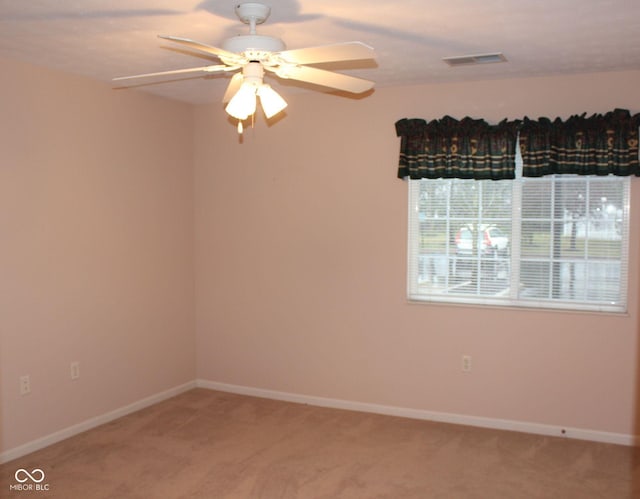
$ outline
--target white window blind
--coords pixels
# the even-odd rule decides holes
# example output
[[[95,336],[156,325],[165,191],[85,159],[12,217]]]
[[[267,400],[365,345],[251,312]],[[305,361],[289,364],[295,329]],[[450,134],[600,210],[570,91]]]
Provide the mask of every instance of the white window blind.
[[[516,179],[503,181],[452,179],[409,180],[409,248],[408,293],[410,300],[620,312],[626,311],[627,303],[629,177],[605,177],[562,175],[523,179],[519,174]]]

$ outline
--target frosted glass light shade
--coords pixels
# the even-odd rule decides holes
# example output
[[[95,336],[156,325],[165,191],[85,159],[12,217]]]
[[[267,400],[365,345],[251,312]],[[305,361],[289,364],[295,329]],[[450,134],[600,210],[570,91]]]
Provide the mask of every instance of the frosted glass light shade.
[[[266,117],[270,118],[284,109],[287,105],[286,101],[274,90],[267,84],[263,84],[258,89],[257,93],[260,98],[261,104]]]
[[[231,99],[225,109],[228,114],[237,119],[242,120],[247,119],[249,116],[254,114],[256,109],[256,85],[244,83],[237,92]]]

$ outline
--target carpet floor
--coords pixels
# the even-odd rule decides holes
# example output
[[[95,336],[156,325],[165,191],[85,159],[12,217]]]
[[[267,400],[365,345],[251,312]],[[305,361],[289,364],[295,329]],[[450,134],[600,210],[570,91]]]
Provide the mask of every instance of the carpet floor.
[[[82,499],[105,498],[121,499],[226,498],[357,498],[474,498],[483,499],[560,498],[596,498],[611,499],[640,497],[640,448],[477,428],[303,405],[201,389],[195,389],[0,466],[0,497]],[[15,490],[16,478],[48,490]],[[35,469],[41,469],[45,479],[37,485],[19,469],[28,470],[37,481],[41,475]]]

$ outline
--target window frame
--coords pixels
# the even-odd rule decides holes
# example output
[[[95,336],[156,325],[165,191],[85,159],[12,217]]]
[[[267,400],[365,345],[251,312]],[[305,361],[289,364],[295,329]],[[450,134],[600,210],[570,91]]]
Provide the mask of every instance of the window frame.
[[[630,177],[615,177],[622,180],[622,200],[623,221],[621,246],[619,262],[623,265],[619,281],[620,301],[608,304],[600,301],[556,299],[552,298],[542,299],[526,299],[511,290],[520,287],[521,273],[521,265],[524,259],[520,254],[522,238],[522,204],[523,184],[528,181],[536,181],[535,178],[523,178],[521,161],[518,156],[516,163],[516,178],[512,180],[502,180],[498,182],[511,182],[511,217],[512,221],[510,239],[511,251],[509,257],[509,296],[496,298],[489,295],[473,294],[465,296],[422,292],[418,291],[418,284],[420,249],[420,237],[414,237],[421,234],[416,191],[419,187],[419,182],[453,181],[453,179],[425,179],[407,180],[409,189],[408,202],[408,230],[407,295],[409,302],[422,303],[457,304],[476,306],[494,306],[511,308],[544,309],[625,314],[628,308],[630,223],[629,219],[631,190]],[[553,176],[541,177],[541,179],[548,180],[558,177],[561,182],[567,179],[585,177],[574,175]],[[452,216],[446,215],[447,234],[451,234]],[[450,265],[450,246],[451,242],[447,241],[447,265]],[[493,182],[489,180],[477,181],[459,179],[468,182]],[[476,254],[476,258],[480,261],[480,256]],[[600,179],[604,177],[590,177]]]

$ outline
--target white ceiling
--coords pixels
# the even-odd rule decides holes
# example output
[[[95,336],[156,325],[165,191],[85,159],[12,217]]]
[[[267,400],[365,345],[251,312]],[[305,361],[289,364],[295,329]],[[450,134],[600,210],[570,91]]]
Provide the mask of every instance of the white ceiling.
[[[570,73],[640,69],[640,0],[394,0],[390,1],[340,0],[265,0],[271,7],[271,17],[258,28],[258,33],[282,38],[289,49],[356,40],[364,42],[376,48],[377,62],[325,65],[321,67],[373,80],[377,87],[468,80],[491,79]],[[0,0],[0,55],[109,82],[113,77],[214,64],[220,62],[194,52],[189,53],[155,35],[162,34],[189,38],[220,47],[224,38],[248,32],[248,27],[235,16],[233,0]],[[136,89],[192,103],[216,102],[221,99],[230,74],[217,74],[209,77],[147,81]],[[452,68],[443,62],[442,57],[503,51],[509,62]],[[279,81],[273,86],[285,93],[302,87],[305,92],[312,87]]]

